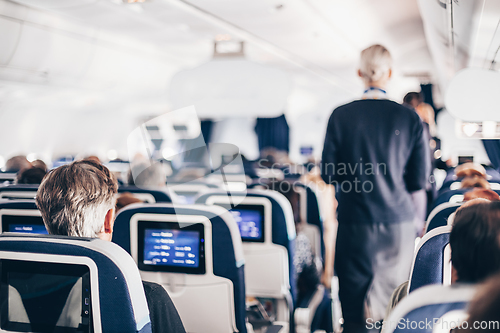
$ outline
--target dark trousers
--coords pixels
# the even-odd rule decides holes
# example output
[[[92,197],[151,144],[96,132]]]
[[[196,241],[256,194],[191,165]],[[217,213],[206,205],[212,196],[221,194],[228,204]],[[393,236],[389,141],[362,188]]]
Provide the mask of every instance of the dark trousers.
[[[368,327],[374,327],[367,324],[382,320],[385,314],[386,308],[393,290],[408,279],[413,255],[415,234],[412,221],[394,224],[360,223],[343,223],[339,221],[336,246],[335,268],[339,279],[339,294],[345,326],[344,333],[359,332],[369,332]]]

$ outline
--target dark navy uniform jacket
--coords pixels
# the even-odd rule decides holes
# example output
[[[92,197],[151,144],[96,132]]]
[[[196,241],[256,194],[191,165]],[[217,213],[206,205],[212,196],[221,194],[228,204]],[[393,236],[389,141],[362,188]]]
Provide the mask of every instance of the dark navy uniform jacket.
[[[382,99],[367,99],[352,102],[336,108],[329,119],[322,157],[322,176],[326,183],[337,185],[338,215],[339,223],[351,222],[358,223],[395,223],[413,221],[414,211],[410,192],[425,188],[429,161],[428,145],[425,141],[422,123],[416,112],[393,101]]]

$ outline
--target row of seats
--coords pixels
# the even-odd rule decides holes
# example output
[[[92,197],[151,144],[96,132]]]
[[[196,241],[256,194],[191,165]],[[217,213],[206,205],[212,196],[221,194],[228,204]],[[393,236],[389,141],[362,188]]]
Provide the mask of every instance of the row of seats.
[[[445,326],[450,323],[458,324],[466,318],[466,311],[469,304],[476,292],[476,285],[451,285],[452,275],[450,236],[455,211],[462,205],[465,193],[473,189],[467,189],[453,188],[461,180],[456,177],[450,176],[444,183],[433,209],[427,218],[424,235],[416,248],[407,289],[408,295],[394,309],[384,323],[383,333],[418,331],[431,333],[435,331],[450,332],[451,326],[446,330]],[[495,171],[488,174],[490,181],[491,189],[500,194],[499,190],[495,186],[500,179]],[[436,324],[436,319],[442,319]],[[432,321],[431,325],[425,324]]]
[[[286,332],[295,326],[294,316],[295,278],[293,261],[295,229],[291,207],[285,197],[276,192],[252,190],[228,197],[226,192],[215,191],[199,196],[195,205],[173,205],[159,202],[166,201],[154,191],[122,186],[119,191],[152,196],[157,203],[136,204],[124,208],[116,217],[113,241],[132,255],[139,267],[143,278],[164,285],[174,301],[188,332],[200,332],[205,331],[208,323],[215,325],[210,331],[225,332],[246,332],[245,317],[245,296],[272,300],[274,318],[253,318],[253,326],[270,325],[272,319],[275,328]],[[154,229],[161,228],[181,233],[185,228],[179,229],[185,223],[204,226],[201,230],[189,225],[184,231],[198,232],[198,239],[203,234],[204,245],[199,243],[198,266],[205,260],[204,272],[186,270],[180,265],[170,272],[157,262],[153,264],[145,258],[146,236],[151,240]],[[2,222],[2,231],[31,231],[15,229],[28,227],[22,223],[30,215],[43,225],[40,215],[32,200],[4,200],[0,205],[0,218]],[[315,330],[315,326],[320,326],[318,317],[332,311],[327,293],[319,287],[306,308],[297,317],[297,325]],[[235,219],[223,209],[211,206],[220,206],[231,209],[248,210],[262,214],[261,234],[242,241]],[[321,220],[316,197],[310,188],[303,186],[307,210],[307,216],[311,216],[311,235],[319,255],[323,253]],[[13,192],[26,193],[36,191],[34,186],[10,186],[0,187],[0,194],[9,192],[8,198],[24,197],[12,195]],[[233,300],[224,304],[217,304],[213,302]],[[238,206],[231,205],[233,200],[238,201]],[[33,232],[43,230],[31,227]]]

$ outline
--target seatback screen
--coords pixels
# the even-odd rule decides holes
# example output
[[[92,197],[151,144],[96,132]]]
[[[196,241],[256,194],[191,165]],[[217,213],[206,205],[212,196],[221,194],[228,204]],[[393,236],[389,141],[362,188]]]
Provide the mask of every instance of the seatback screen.
[[[48,234],[44,224],[41,216],[33,216],[11,215],[2,215],[2,230],[5,232],[35,233],[38,234]]]
[[[242,241],[247,242],[264,242],[264,205],[246,205],[242,204],[232,208],[228,205],[221,204],[221,206],[229,210],[232,214],[239,228]]]
[[[2,259],[0,263],[1,269],[1,285],[0,290],[1,300],[0,323],[2,330],[18,332],[36,332],[87,333],[91,332],[90,272],[86,265],[38,262]]]
[[[205,274],[204,225],[200,223],[194,224],[183,224],[167,222],[138,221],[138,228],[139,240],[138,245],[139,269],[149,271],[156,271],[173,272],[193,274]]]

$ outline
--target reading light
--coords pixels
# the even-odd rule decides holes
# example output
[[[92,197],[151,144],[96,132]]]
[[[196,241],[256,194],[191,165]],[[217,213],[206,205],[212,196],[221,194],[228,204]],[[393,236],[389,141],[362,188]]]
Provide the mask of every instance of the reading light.
[[[483,121],[482,126],[482,133],[484,138],[493,138],[496,136],[497,128],[497,123],[494,121]]]
[[[469,137],[471,137],[476,133],[479,128],[479,125],[476,123],[464,123],[462,129],[465,134]]]
[[[118,154],[116,150],[110,150],[107,152],[107,156],[109,160],[114,160],[118,158]]]

